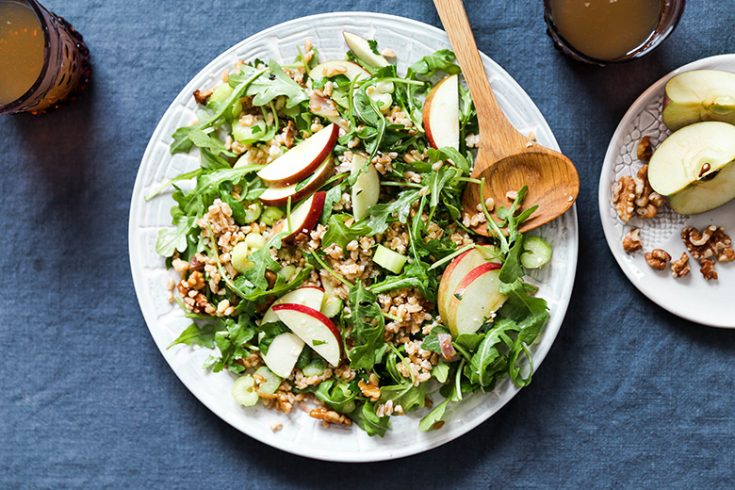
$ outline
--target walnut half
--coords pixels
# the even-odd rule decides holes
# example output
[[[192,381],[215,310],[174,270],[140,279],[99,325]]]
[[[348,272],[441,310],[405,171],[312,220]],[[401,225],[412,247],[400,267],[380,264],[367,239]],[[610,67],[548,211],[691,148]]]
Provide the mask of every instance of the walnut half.
[[[623,248],[626,253],[632,253],[638,250],[642,249],[642,243],[640,237],[640,229],[634,227],[625,235],[622,242]]]
[[[690,270],[689,257],[685,251],[678,260],[671,262],[671,273],[674,278],[680,278],[685,276],[689,274]]]
[[[710,258],[700,260],[700,271],[705,279],[709,281],[710,280],[718,280],[718,274],[715,268],[715,261]]]
[[[655,249],[645,254],[645,259],[647,263],[651,268],[662,271],[666,268],[671,260],[671,257],[669,253],[662,249]]]

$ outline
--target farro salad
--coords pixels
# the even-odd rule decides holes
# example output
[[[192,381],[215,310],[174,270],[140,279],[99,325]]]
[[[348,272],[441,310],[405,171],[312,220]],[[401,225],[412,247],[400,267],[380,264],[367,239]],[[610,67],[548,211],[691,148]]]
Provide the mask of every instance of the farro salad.
[[[156,250],[181,277],[169,283],[170,301],[179,303],[193,323],[172,343],[212,349],[205,368],[233,373],[232,397],[244,408],[260,404],[288,414],[297,406],[327,425],[357,425],[370,435],[385,435],[392,417],[427,408],[417,427],[424,432],[442,427],[448,406],[473,392],[490,390],[506,376],[520,388],[530,383],[532,370],[530,349],[549,317],[546,300],[535,296],[537,288],[523,280],[527,270],[545,266],[551,259],[551,247],[543,238],[519,234],[519,225],[533,214],[537,206],[524,206],[525,189],[509,189],[507,203],[482,202],[474,214],[463,214],[461,200],[464,187],[483,183],[470,177],[474,149],[478,143],[476,115],[469,92],[459,81],[460,69],[451,50],[439,50],[414,62],[403,75],[397,72],[392,49],[378,50],[377,42],[344,32],[349,49],[342,60],[323,60],[308,40],[292,64],[258,60],[237,63],[213,86],[195,91],[199,120],[174,132],[171,153],[199,151],[201,166],[168,182],[145,199],[173,187],[172,225],[158,234]],[[492,239],[473,231],[486,226]]]

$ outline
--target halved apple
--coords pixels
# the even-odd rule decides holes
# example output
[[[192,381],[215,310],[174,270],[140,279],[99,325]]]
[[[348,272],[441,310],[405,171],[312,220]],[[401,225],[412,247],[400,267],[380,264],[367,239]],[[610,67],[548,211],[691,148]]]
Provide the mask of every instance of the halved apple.
[[[350,61],[342,60],[335,60],[322,63],[313,68],[309,73],[309,77],[315,80],[320,80],[324,78],[330,78],[339,75],[345,75],[349,80],[360,79],[366,79],[370,77],[370,74],[363,68],[357,64]]]
[[[435,148],[450,147],[459,150],[459,91],[457,75],[450,75],[439,82],[435,85],[425,100],[423,111],[423,124],[429,143]]]
[[[333,168],[332,160],[332,156],[328,155],[322,163],[314,172],[314,173],[301,182],[285,186],[270,186],[260,195],[260,199],[264,204],[274,206],[280,206],[285,205],[290,197],[292,203],[295,203],[318,188],[329,176]]]
[[[501,307],[507,298],[499,292],[500,281],[499,276],[501,264],[491,262],[486,262],[476,267],[463,277],[451,298],[446,323],[452,333],[455,337],[465,333],[474,333]]]
[[[692,124],[676,131],[660,144],[649,162],[648,177],[653,190],[660,194],[668,197],[671,208],[681,214],[697,214],[716,208],[735,198],[735,126],[722,122],[709,121]]]
[[[667,82],[665,90],[664,106],[662,116],[664,122],[668,128],[674,131],[688,125],[701,121],[721,121],[735,124],[735,73],[716,70],[695,70],[676,75]]]
[[[447,267],[442,275],[439,286],[437,297],[437,305],[441,318],[446,322],[448,318],[449,306],[452,296],[461,280],[473,269],[487,262],[480,252],[476,249],[471,249],[453,259]]]
[[[278,321],[278,317],[273,311],[273,307],[280,304],[299,304],[308,306],[315,309],[319,310],[323,301],[325,293],[323,289],[315,286],[303,286],[287,293],[277,299],[265,313],[261,321],[262,324],[270,323]]]
[[[285,185],[297,182],[305,178],[320,165],[331,152],[336,143],[339,131],[339,127],[335,124],[329,124],[260,170],[257,174],[261,179],[270,184]]]
[[[274,373],[282,378],[288,378],[290,375],[304,347],[304,342],[297,336],[290,332],[285,332],[276,336],[268,347],[268,352],[262,356],[267,367]]]
[[[342,338],[339,330],[335,324],[328,318],[316,309],[304,305],[292,304],[279,304],[273,308],[279,319],[311,348],[333,366],[338,366],[341,358],[342,348]]]
[[[346,42],[351,51],[361,60],[370,66],[378,68],[384,67],[389,65],[388,61],[380,54],[374,52],[367,40],[355,34],[347,32],[343,32],[343,35]]]
[[[322,213],[324,206],[326,194],[324,191],[319,191],[300,203],[291,213],[290,220],[288,216],[284,218],[275,225],[273,229],[273,233],[287,232],[283,240],[286,241],[292,240],[295,236],[302,232],[306,233],[314,228]]]
[[[353,175],[358,172],[361,172],[351,189],[353,217],[358,221],[367,216],[369,208],[378,202],[380,193],[380,180],[377,172],[373,164],[368,162],[367,155],[360,153],[354,153],[351,164],[351,171]]]

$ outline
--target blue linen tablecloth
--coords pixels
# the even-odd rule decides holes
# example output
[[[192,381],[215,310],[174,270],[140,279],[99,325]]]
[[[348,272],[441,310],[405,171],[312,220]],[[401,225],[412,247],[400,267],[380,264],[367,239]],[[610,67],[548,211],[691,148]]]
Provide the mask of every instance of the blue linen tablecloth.
[[[317,462],[277,451],[236,431],[202,406],[175,377],[151,340],[136,301],[128,265],[127,220],[133,181],[148,138],[173,97],[211,58],[238,41],[269,26],[304,15],[340,10],[377,10],[440,25],[430,1],[245,1],[47,0],[47,5],[73,23],[85,36],[94,59],[92,90],[68,108],[45,116],[0,117],[0,181],[3,287],[0,296],[0,488],[124,487],[135,488],[284,488],[288,487],[453,488],[526,487],[733,487],[735,452],[735,383],[734,378],[735,332],[707,328],[674,317],[647,300],[626,280],[607,248],[598,217],[596,188],[607,143],[624,111],[647,86],[672,69],[701,57],[734,51],[735,3],[712,0],[690,1],[679,29],[658,51],[643,60],[602,69],[570,62],[555,51],[544,33],[541,1],[467,1],[479,46],[509,71],[537,103],[567,154],[578,164],[583,188],[579,200],[580,258],[574,295],[559,337],[532,384],[490,420],[462,438],[424,454],[391,462],[361,466]]]

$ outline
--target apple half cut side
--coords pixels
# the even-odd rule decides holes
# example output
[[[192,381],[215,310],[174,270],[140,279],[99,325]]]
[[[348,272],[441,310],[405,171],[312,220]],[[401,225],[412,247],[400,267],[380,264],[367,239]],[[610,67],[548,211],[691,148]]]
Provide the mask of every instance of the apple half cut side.
[[[288,378],[291,374],[296,363],[304,347],[304,342],[297,336],[290,332],[285,332],[276,336],[268,347],[268,352],[262,356],[265,364],[271,371],[282,378]]]
[[[272,308],[282,322],[295,334],[330,364],[335,367],[339,365],[342,352],[342,338],[338,328],[331,320],[316,309],[304,305],[292,304],[280,304]]]
[[[349,32],[343,32],[343,36],[350,50],[361,60],[368,65],[377,68],[381,68],[389,65],[389,64],[385,57],[373,51],[368,41],[360,36]]]
[[[327,157],[311,176],[298,183],[285,186],[270,186],[259,197],[263,204],[273,206],[285,206],[290,196],[292,204],[297,202],[317,189],[328,177],[333,168],[333,163],[332,156],[328,155]]]
[[[678,213],[686,215],[702,213],[718,207],[735,198],[735,126],[724,122],[708,121],[692,124],[676,131],[663,141],[655,151],[649,163],[648,176],[651,186],[655,192],[668,197],[671,208]]]
[[[499,276],[501,264],[492,262],[487,262],[469,271],[460,282],[450,301],[447,323],[454,337],[466,333],[475,333],[505,302],[506,296],[499,292],[500,281]]]
[[[330,124],[297,145],[256,173],[262,180],[270,184],[283,185],[293,184],[307,177],[324,162],[325,158],[330,154],[336,143],[339,131],[339,127],[335,124]]]
[[[261,324],[271,323],[279,321],[278,316],[273,312],[273,307],[280,304],[301,304],[319,310],[323,301],[325,293],[323,289],[315,286],[303,286],[287,293],[277,299],[266,312],[261,320]]]
[[[451,298],[460,282],[470,271],[486,262],[487,262],[480,252],[476,249],[472,249],[460,255],[453,259],[442,274],[437,295],[437,305],[441,318],[447,320]]]
[[[297,235],[303,232],[305,233],[313,229],[321,216],[324,206],[326,194],[324,191],[319,191],[300,203],[291,213],[290,220],[288,217],[284,218],[275,225],[273,229],[274,233],[286,232],[286,235],[282,238],[285,242],[291,240]]]
[[[328,61],[318,65],[309,71],[309,77],[314,80],[320,80],[326,78],[331,78],[338,75],[344,75],[351,81],[356,79],[360,80],[369,78],[370,74],[363,68],[357,64],[350,61],[342,60],[337,60],[333,61]]]
[[[735,73],[717,70],[695,70],[676,75],[667,82],[665,89],[665,95],[662,116],[663,122],[670,130],[675,131],[685,126],[701,121],[719,121],[735,124]]]
[[[425,100],[422,117],[424,127],[428,141],[435,148],[450,147],[459,150],[459,96],[458,75],[451,75],[438,82],[433,88]]]

